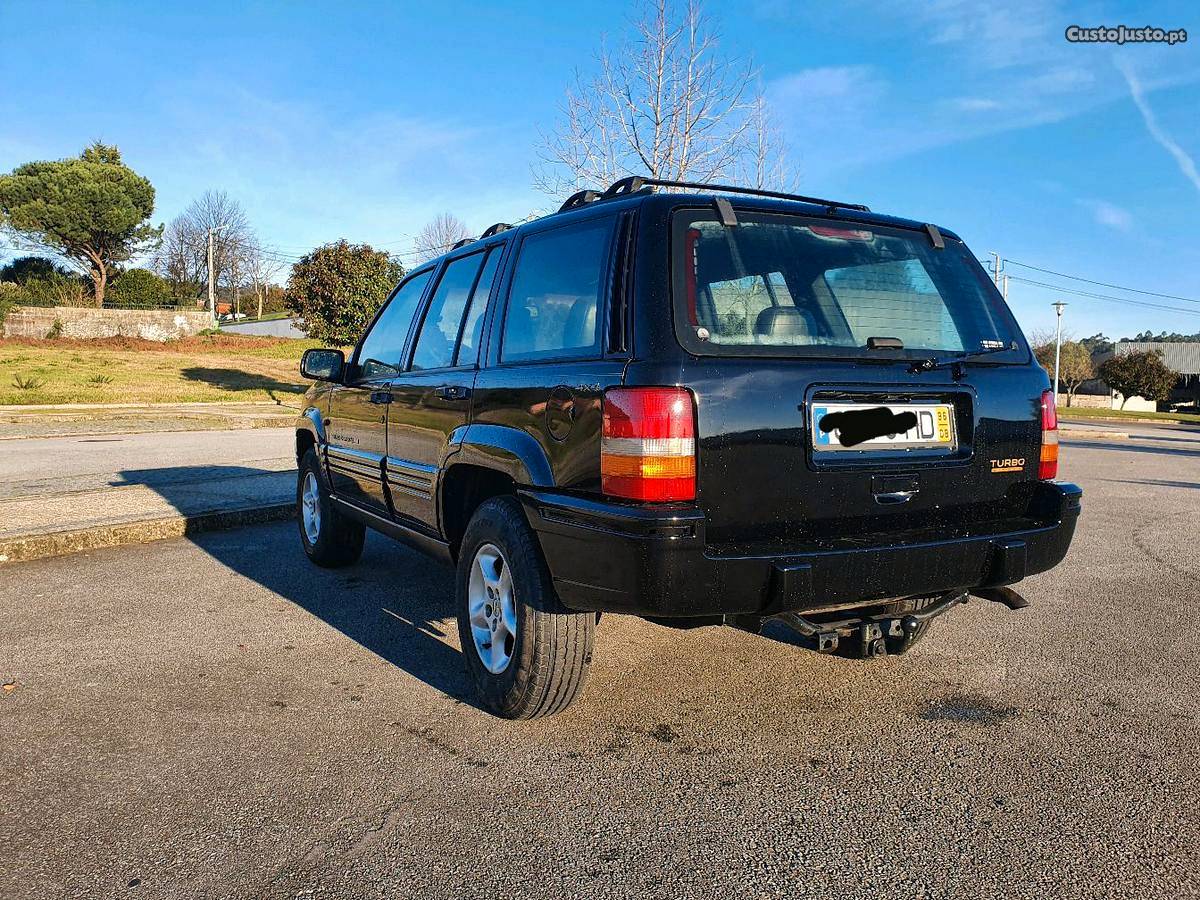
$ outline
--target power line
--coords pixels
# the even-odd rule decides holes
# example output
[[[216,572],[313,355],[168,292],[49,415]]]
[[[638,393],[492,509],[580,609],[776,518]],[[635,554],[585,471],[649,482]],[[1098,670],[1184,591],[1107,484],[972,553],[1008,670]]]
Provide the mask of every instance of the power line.
[[[1040,287],[1061,293],[1112,302],[1183,313],[1194,315],[1200,315],[1200,310],[1172,306],[1089,292],[1066,288],[1060,286],[1023,278],[1018,276],[1010,276],[1012,281]]]
[[[1112,289],[1173,300],[1200,304],[1200,299],[1172,295],[1121,286],[1058,272],[1013,260],[1005,257],[1002,262],[1067,279]]]

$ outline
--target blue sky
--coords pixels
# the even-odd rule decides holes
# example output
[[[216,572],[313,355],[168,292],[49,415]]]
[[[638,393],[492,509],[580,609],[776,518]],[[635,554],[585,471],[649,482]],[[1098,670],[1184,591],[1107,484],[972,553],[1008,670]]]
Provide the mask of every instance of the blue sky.
[[[552,204],[531,182],[539,132],[551,128],[575,68],[587,70],[602,37],[618,41],[633,8],[610,2],[470,4],[336,2],[162,4],[0,0],[0,172],[26,161],[75,155],[93,138],[113,143],[158,188],[155,222],[168,221],[206,188],[224,189],[241,202],[264,242],[286,257],[342,236],[404,253],[420,226],[439,211],[452,211],[476,230]],[[1200,8],[1193,4],[905,2],[710,2],[724,53],[753,59],[801,175],[801,192],[867,203],[877,210],[939,223],[960,233],[980,256],[994,249],[1013,260],[1101,281],[1200,301]],[[1065,327],[1077,335],[1200,330],[1200,303],[1120,294],[1190,312],[1146,308],[1070,296],[1014,281],[1009,300],[1027,331],[1051,326],[1055,296],[1069,301]],[[1193,40],[1174,46],[1071,45],[1062,36],[1070,24],[1183,27]],[[1117,293],[1009,266],[1011,274],[1105,294]]]

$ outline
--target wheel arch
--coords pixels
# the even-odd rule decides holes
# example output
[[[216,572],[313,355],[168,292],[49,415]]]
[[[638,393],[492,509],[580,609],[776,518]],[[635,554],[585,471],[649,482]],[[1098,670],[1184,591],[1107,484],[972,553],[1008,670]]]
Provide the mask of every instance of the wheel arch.
[[[519,484],[506,472],[491,467],[469,462],[457,462],[447,468],[441,479],[439,495],[439,512],[442,535],[448,546],[452,559],[457,560],[459,548],[471,518],[477,508],[489,499],[500,496],[515,496]]]
[[[295,452],[298,466],[308,450],[313,448],[320,449],[325,440],[324,428],[319,411],[312,407],[308,407],[295,421]]]

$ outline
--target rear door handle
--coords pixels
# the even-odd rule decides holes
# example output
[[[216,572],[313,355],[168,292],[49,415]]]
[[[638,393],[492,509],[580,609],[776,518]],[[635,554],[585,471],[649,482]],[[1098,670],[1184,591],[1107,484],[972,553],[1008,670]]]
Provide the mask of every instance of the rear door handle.
[[[874,495],[876,502],[884,505],[905,503],[913,497],[918,491],[913,490],[897,491],[875,493]]]
[[[385,405],[391,403],[393,399],[393,394],[389,391],[372,391],[369,396],[369,401],[374,404]]]
[[[471,394],[471,388],[461,385],[442,385],[435,390],[435,395],[442,399],[451,401],[462,400],[469,398]]]

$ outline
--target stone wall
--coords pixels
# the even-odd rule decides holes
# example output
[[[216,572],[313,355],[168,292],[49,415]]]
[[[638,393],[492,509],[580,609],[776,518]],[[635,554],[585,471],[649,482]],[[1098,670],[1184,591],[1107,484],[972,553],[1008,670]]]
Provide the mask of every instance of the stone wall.
[[[1090,395],[1077,393],[1072,403],[1073,408],[1111,409],[1116,410],[1121,408],[1121,394],[1101,395]],[[1158,408],[1154,402],[1146,400],[1139,396],[1131,396],[1123,407],[1125,411],[1154,411]],[[1057,400],[1057,407],[1060,414],[1067,410],[1067,394],[1059,392]]]
[[[1112,409],[1111,395],[1093,395],[1076,393],[1070,406],[1078,408]],[[1059,392],[1057,399],[1057,408],[1061,411],[1067,409],[1067,396],[1066,392]]]
[[[191,335],[212,326],[208,312],[197,310],[134,310],[69,307],[15,307],[8,312],[3,325],[3,337],[45,338],[54,328],[56,322],[61,323],[61,337],[88,339],[119,336],[136,337],[156,341],[164,341]]]

